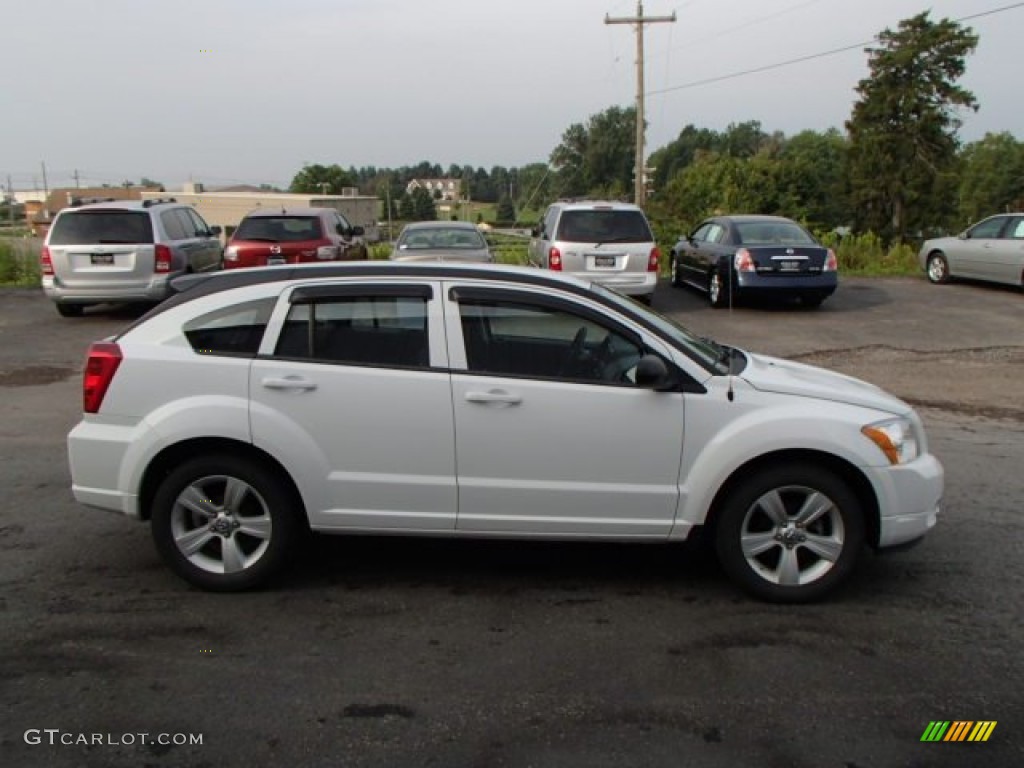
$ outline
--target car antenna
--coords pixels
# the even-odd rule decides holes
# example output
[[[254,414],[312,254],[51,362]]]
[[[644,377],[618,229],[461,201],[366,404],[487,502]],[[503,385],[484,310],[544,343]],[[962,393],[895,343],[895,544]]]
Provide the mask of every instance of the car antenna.
[[[733,319],[733,278],[732,271],[734,258],[729,261],[727,276],[728,296],[728,311],[730,323]],[[733,383],[733,355],[730,347],[728,362],[728,379],[727,398],[729,402],[733,402],[735,397]]]

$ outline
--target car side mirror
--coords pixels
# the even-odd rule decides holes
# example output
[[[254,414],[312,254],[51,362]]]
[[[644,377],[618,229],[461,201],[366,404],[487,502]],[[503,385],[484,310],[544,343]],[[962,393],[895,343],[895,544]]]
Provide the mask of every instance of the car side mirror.
[[[220,226],[216,225],[210,227],[208,231],[211,236],[220,236],[223,230]]]
[[[364,235],[365,229],[361,226],[353,226],[350,231],[352,236],[360,237]]]
[[[530,231],[532,238],[539,238],[542,233],[540,227],[533,227]]]
[[[635,373],[635,382],[638,387],[662,391],[672,388],[674,381],[666,363],[661,357],[653,354],[645,354],[637,363]]]

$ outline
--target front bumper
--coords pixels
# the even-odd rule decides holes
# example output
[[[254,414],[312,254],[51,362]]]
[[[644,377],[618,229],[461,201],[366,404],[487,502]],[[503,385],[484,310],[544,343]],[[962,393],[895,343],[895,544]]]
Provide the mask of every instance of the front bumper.
[[[919,539],[935,526],[940,509],[944,483],[944,470],[938,460],[929,453],[905,465],[869,469],[876,492],[880,508],[878,548],[883,549],[902,545]]]

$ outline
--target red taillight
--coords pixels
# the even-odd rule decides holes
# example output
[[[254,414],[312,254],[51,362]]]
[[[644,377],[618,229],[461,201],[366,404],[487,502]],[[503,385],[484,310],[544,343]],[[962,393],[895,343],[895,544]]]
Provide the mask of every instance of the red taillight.
[[[826,272],[838,270],[838,263],[836,254],[832,249],[828,249],[824,269]]]
[[[562,258],[560,252],[557,248],[552,247],[549,251],[549,269],[556,271],[562,271]]]
[[[655,247],[650,251],[647,269],[648,272],[658,272],[660,265],[660,251]]]
[[[86,413],[97,413],[115,373],[121,362],[122,356],[119,346],[115,343],[105,342],[98,342],[91,344],[88,353],[83,378],[83,408]]]
[[[51,256],[48,247],[43,246],[40,257],[40,266],[42,275],[47,276],[53,276],[54,273]]]
[[[159,244],[155,246],[154,255],[155,259],[154,266],[155,273],[167,273],[171,271],[172,256],[169,246]]]
[[[756,272],[756,265],[749,251],[744,248],[740,248],[736,253],[734,259],[734,265],[737,272]]]

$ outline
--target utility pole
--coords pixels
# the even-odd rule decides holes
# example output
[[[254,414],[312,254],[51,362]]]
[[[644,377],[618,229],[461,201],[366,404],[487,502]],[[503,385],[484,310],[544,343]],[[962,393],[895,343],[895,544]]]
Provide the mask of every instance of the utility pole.
[[[44,200],[43,211],[44,219],[49,220],[50,214],[48,207],[48,198],[49,194],[45,163],[44,161],[41,161],[42,176],[44,192]]]
[[[605,24],[636,24],[637,56],[636,131],[635,168],[634,174],[635,188],[635,205],[643,206],[646,198],[645,177],[646,173],[644,140],[645,122],[644,79],[644,25],[653,23],[676,22],[675,11],[669,16],[644,16],[642,0],[638,0],[636,17],[611,17],[606,14]]]
[[[77,169],[75,169],[73,175],[73,176],[75,183],[76,188],[80,188],[80,178]]]

